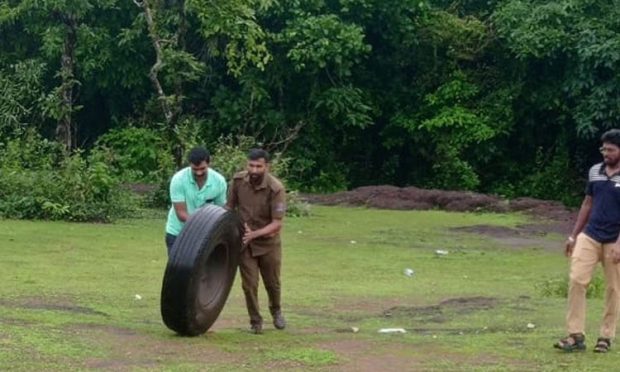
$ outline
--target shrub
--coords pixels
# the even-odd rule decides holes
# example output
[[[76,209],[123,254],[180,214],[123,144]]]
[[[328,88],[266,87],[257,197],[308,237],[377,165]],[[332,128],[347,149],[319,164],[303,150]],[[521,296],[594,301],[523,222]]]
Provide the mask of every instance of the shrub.
[[[175,169],[173,157],[170,155],[161,157],[156,171],[152,175],[152,180],[156,183],[154,190],[146,194],[142,201],[145,207],[152,208],[167,208],[170,206],[169,193],[169,183]]]
[[[479,177],[472,165],[468,162],[462,159],[463,157],[458,148],[454,147],[447,143],[442,143],[437,146],[436,153],[442,155],[437,157],[432,166],[432,177],[422,184],[424,187],[448,190],[467,190],[471,191],[476,190],[480,183]]]
[[[234,174],[245,169],[247,160],[247,152],[252,148],[257,146],[254,138],[246,136],[239,136],[235,138],[231,136],[225,136],[219,138],[212,147],[209,148],[212,155],[211,167],[220,173],[228,180],[232,180]],[[154,191],[148,194],[145,199],[145,203],[147,207],[161,208],[168,208],[170,205],[169,194],[169,185],[170,179],[173,174],[170,170],[174,168],[171,160],[169,163],[161,163],[154,178],[158,180],[158,184]],[[288,205],[287,216],[305,216],[310,214],[310,205],[301,200],[297,192],[290,189],[287,193],[287,201]],[[279,178],[286,184],[286,179],[291,162],[291,158],[283,157],[280,153],[272,154],[273,158],[271,166],[271,172]]]
[[[527,176],[517,185],[517,189],[521,195],[550,200],[558,200],[567,205],[574,206],[578,206],[582,198],[582,183],[580,177],[573,171],[570,163],[568,150],[564,147],[560,147],[551,153],[544,153],[542,149],[537,149],[535,164],[535,169],[531,174]]]
[[[311,215],[311,208],[310,204],[302,200],[299,195],[298,191],[288,191],[287,194],[287,210],[286,215],[290,217],[303,217]]]
[[[536,284],[536,288],[543,297],[553,297],[566,298],[568,293],[568,282],[569,280],[567,276],[563,276],[559,278],[550,278]],[[586,298],[603,298],[605,290],[605,282],[602,276],[598,273],[593,276],[593,277],[591,282],[588,287],[586,294]]]
[[[51,170],[63,159],[64,155],[63,148],[59,143],[42,138],[33,130],[25,132],[22,136],[16,138],[8,139],[4,142],[0,142],[0,167],[6,170],[35,169],[44,169]]]
[[[230,136],[219,137],[212,150],[213,158],[211,166],[223,175],[227,180],[231,180],[235,173],[245,170],[247,159],[247,154],[250,149],[258,146],[254,138],[246,136],[239,136],[235,138]],[[290,158],[285,157],[280,153],[272,153],[272,158],[270,172],[285,181],[288,175],[291,162]]]
[[[247,158],[247,153],[251,148],[255,147],[255,138],[244,136],[237,137],[236,141],[230,136],[219,138],[213,150],[213,159],[212,166],[228,180],[232,180],[234,174],[245,169]],[[300,199],[297,191],[293,190],[288,190],[287,195],[287,216],[293,216],[298,217],[310,215],[310,205]],[[271,171],[276,176],[286,185],[291,159],[283,156],[281,153],[272,154]]]
[[[147,184],[152,191],[147,192],[141,199],[142,206],[149,208],[165,208],[169,206],[168,186],[170,178],[174,172],[174,160],[170,146],[155,129],[145,128],[132,126],[119,129],[113,129],[99,138],[93,151],[98,159],[110,166],[114,175],[126,184]]]
[[[42,108],[44,100],[44,88],[43,83],[45,75],[47,69],[45,64],[35,59],[25,60],[9,65],[4,68],[0,68],[0,102],[0,138],[19,134],[25,131],[27,127],[32,127],[34,123],[40,123],[44,122],[43,112]]]
[[[255,146],[255,142],[254,138],[245,136],[240,136],[235,139],[229,135],[225,137],[220,137],[212,149],[212,162],[211,166],[220,173],[228,180],[232,180],[234,174],[245,169],[247,158],[247,153],[251,148]]]
[[[71,155],[60,155],[58,160],[55,155],[45,154],[45,150],[61,148],[55,143],[33,135],[11,140],[0,149],[0,216],[5,218],[28,219],[47,219],[56,220],[108,222],[118,217],[128,216],[135,206],[135,202],[128,193],[121,188],[119,180],[114,177],[109,166],[95,156],[86,159],[82,152],[78,151]]]
[[[96,150],[106,155],[105,161],[110,165],[115,173],[122,179],[127,182],[143,182],[152,183],[156,182],[157,173],[161,164],[165,162],[171,156],[165,143],[156,131],[147,128],[128,127],[120,129],[114,129],[103,135],[99,138],[96,144]]]

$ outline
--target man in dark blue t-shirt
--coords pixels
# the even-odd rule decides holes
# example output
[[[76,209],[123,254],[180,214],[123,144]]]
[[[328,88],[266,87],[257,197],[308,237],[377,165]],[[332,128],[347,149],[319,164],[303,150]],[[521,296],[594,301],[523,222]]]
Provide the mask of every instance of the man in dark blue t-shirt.
[[[620,129],[613,129],[604,133],[601,138],[602,144],[600,150],[603,156],[603,162],[595,165],[590,169],[584,198],[573,230],[566,242],[565,253],[571,260],[566,323],[569,336],[557,342],[554,346],[565,351],[585,350],[585,333],[586,291],[598,262],[602,263],[606,284],[605,307],[602,325],[594,352],[607,352],[611,345],[611,340],[615,337],[617,317],[620,305],[620,244],[618,237],[620,233]]]

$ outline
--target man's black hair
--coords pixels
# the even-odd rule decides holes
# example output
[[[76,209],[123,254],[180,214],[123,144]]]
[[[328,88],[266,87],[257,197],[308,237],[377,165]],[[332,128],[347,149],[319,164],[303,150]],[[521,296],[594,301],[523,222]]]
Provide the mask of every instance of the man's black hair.
[[[620,147],[620,129],[613,129],[606,131],[601,137],[601,142],[605,143],[610,143]]]
[[[188,155],[188,160],[191,164],[198,165],[205,161],[210,164],[210,154],[208,150],[206,148],[202,147],[196,147],[191,149]]]
[[[268,163],[270,160],[270,156],[268,152],[262,149],[256,148],[249,150],[248,154],[247,156],[248,160],[252,160],[254,161],[258,160],[262,158],[263,159]]]

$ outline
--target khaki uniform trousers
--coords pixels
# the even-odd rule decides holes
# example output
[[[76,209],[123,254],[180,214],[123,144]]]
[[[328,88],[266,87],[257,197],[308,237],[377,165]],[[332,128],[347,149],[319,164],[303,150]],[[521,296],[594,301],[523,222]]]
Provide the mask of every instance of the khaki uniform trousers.
[[[614,243],[601,244],[582,232],[577,237],[571,260],[568,300],[568,308],[566,320],[568,333],[585,333],[586,311],[586,291],[598,262],[602,263],[606,283],[605,304],[602,324],[600,330],[600,337],[609,338],[614,338],[620,303],[620,264],[613,264],[611,256],[611,248]]]
[[[241,254],[240,270],[242,282],[242,288],[245,295],[246,304],[251,324],[262,324],[262,318],[259,310],[258,295],[259,273],[263,280],[266,291],[268,296],[270,313],[273,315],[281,310],[281,306],[280,302],[281,296],[280,273],[281,265],[281,245],[278,244],[266,254],[253,257],[251,251],[251,247],[246,247]]]

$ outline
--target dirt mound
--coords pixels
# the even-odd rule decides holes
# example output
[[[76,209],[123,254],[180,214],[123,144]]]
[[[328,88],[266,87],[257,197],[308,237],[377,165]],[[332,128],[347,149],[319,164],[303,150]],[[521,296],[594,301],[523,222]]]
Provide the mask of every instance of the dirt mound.
[[[407,187],[401,188],[393,186],[384,185],[380,186],[365,186],[348,191],[329,194],[322,194],[304,195],[304,199],[311,203],[327,205],[338,205],[365,206],[373,208],[403,210],[420,210],[437,209],[462,212],[482,211],[493,212],[526,212],[541,217],[557,221],[567,221],[573,219],[573,213],[559,202],[548,201],[529,198],[520,198],[509,200],[495,196],[472,192],[439,190],[433,189],[422,189],[415,187]]]

